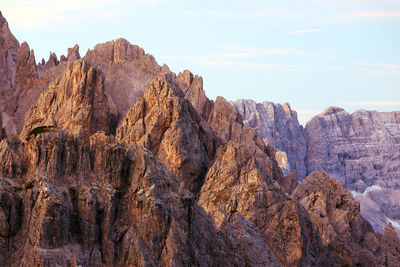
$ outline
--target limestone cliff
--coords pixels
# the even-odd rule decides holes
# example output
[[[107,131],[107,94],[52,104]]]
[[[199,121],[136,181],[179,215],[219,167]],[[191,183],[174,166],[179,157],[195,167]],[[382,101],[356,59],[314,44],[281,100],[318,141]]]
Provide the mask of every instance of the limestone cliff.
[[[296,114],[287,104],[281,105],[268,102],[256,103],[251,100],[239,100],[234,102],[234,106],[248,125],[256,130],[258,134],[277,148],[276,158],[285,175],[291,170],[295,170],[300,180],[314,171],[323,170],[332,177],[341,181],[344,187],[353,192],[354,197],[361,202],[361,212],[372,224],[375,229],[383,233],[386,224],[392,222],[396,225],[400,222],[400,207],[398,203],[400,196],[399,190],[400,164],[400,112],[357,111],[351,115],[339,107],[330,107],[310,120],[304,129],[298,123]]]
[[[324,170],[332,177],[340,180],[347,189],[352,191],[355,197],[361,201],[362,212],[378,231],[382,231],[390,220],[400,222],[400,207],[398,203],[399,195],[398,191],[400,184],[400,130],[400,112],[382,112],[361,110],[350,114],[339,108],[329,107],[321,114],[310,120],[306,125],[307,147],[308,154],[307,161],[307,168],[309,172],[316,170]]]
[[[235,108],[241,115],[243,119],[250,127],[255,128],[258,134],[267,142],[273,145],[278,151],[282,151],[287,159],[288,166],[285,168],[285,161],[281,161],[283,169],[287,169],[286,174],[294,170],[296,170],[299,179],[301,180],[306,177],[307,173],[306,166],[306,159],[307,153],[306,140],[303,127],[298,123],[297,114],[287,103],[282,105],[269,102],[256,103],[252,100],[238,100],[233,103]]]

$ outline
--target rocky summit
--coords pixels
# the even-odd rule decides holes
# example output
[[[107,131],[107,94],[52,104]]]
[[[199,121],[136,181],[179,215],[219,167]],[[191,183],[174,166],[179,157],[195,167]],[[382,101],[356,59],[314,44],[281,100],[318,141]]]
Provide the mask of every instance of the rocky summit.
[[[316,117],[304,128],[298,123],[296,112],[287,104],[282,105],[266,102],[259,104],[249,100],[230,102],[220,96],[214,101],[207,98],[201,77],[186,70],[175,75],[166,65],[161,66],[141,48],[121,39],[97,45],[81,58],[77,44],[58,59],[55,53],[37,63],[34,52],[25,41],[21,45],[12,34],[6,19],[0,14],[0,203],[0,266],[400,266],[400,242],[393,224],[381,222],[383,233],[376,233],[368,220],[374,222],[376,203],[391,218],[396,219],[397,155],[399,113],[360,112],[350,115],[335,107]],[[382,205],[387,199],[382,190],[391,190],[392,204]],[[367,197],[368,201],[357,201],[360,197]],[[365,134],[366,128],[375,134]]]

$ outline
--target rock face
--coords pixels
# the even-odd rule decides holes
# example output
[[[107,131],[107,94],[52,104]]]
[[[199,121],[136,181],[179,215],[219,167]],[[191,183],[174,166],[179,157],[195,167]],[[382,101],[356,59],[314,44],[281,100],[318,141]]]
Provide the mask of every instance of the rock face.
[[[56,53],[51,53],[48,60],[36,65],[33,49],[31,52],[27,43],[23,43],[20,48],[19,43],[9,30],[7,21],[0,15],[1,24],[0,41],[0,100],[3,116],[3,124],[7,135],[17,134],[21,132],[25,115],[28,110],[37,100],[40,95],[49,85],[54,80],[63,76],[67,68],[68,62],[80,59],[79,48],[78,44],[68,50],[67,58],[63,56],[58,60]],[[85,56],[85,61],[102,72],[106,92],[112,99],[117,109],[119,118],[122,118],[137,99],[142,96],[146,88],[161,71],[169,71],[167,66],[159,67],[152,56],[144,53],[143,49],[130,43],[122,38],[118,40],[98,45]]]
[[[286,266],[307,266],[316,264],[322,260],[327,252],[320,246],[320,242],[315,233],[304,209],[282,192],[278,181],[282,180],[282,174],[275,160],[274,150],[267,146],[255,132],[255,130],[242,123],[241,117],[231,104],[221,97],[218,97],[211,112],[210,119],[210,125],[220,138],[226,143],[220,147],[215,157],[213,164],[207,172],[205,182],[200,193],[199,203],[212,217],[218,228],[225,223],[232,221],[235,217],[243,217],[259,229],[261,236],[271,252]],[[313,255],[321,255],[318,259]]]
[[[368,186],[377,185],[388,188],[399,188],[400,182],[397,178],[400,177],[400,133],[399,129],[400,121],[400,112],[387,112],[365,111],[363,110],[350,114],[339,108],[329,108],[323,113],[315,117],[307,124],[306,129],[308,144],[308,157],[307,162],[308,170],[312,171],[316,169],[324,169],[333,177],[340,180],[345,186],[363,192]]]
[[[353,199],[351,195],[342,186],[339,181],[329,178],[325,172],[314,172],[307,177],[296,189],[293,194],[293,199],[301,203],[308,213],[320,236],[324,246],[328,247],[336,254],[346,263],[350,265],[355,265],[360,264],[359,260],[371,261],[371,267],[373,260],[373,254],[369,251],[368,244],[362,244],[364,236],[370,236],[375,239],[371,225],[360,216],[360,204]],[[359,259],[360,254],[367,258]]]
[[[3,170],[1,179],[0,226],[1,261],[4,266],[15,263],[19,266],[79,266],[148,266],[149,264],[161,266],[214,265],[244,265],[239,242],[231,232],[237,231],[231,227],[219,232],[213,227],[213,223],[196,204],[192,195],[186,190],[179,190],[180,182],[157,161],[150,151],[136,145],[124,146],[116,142],[115,138],[99,133],[92,135],[87,145],[68,133],[62,131],[43,133],[30,140],[23,148],[20,143],[9,140],[1,143],[1,157],[21,166],[11,177],[11,170]],[[15,161],[18,157],[24,160]]]
[[[93,68],[89,67],[87,63],[82,60],[78,60],[70,63],[64,76],[51,83],[48,89],[43,92],[36,103],[27,111],[24,127],[21,133],[21,138],[28,138],[33,134],[44,129],[55,128],[66,130],[82,138],[87,138],[97,131],[101,130],[110,133],[116,117],[117,113],[112,100],[105,95],[103,79],[99,71]]]
[[[17,56],[16,70],[15,83],[15,87],[19,90],[27,90],[35,85],[35,83],[38,78],[38,74],[37,74],[35,58],[33,50],[30,50],[29,46],[26,42],[22,43]]]
[[[293,170],[297,171],[298,178],[301,180],[305,178],[307,174],[306,164],[307,150],[306,139],[303,127],[298,123],[297,114],[287,103],[282,105],[269,102],[256,103],[252,100],[238,100],[233,103],[235,108],[241,115],[243,119],[250,127],[255,128],[258,134],[267,142],[271,144],[279,151],[285,152],[288,160],[288,167],[287,174]]]
[[[215,229],[213,221],[197,204],[194,196],[184,188],[182,181],[168,171],[153,155],[151,151],[135,144],[121,144],[111,135],[100,132],[92,134],[88,140],[74,131],[89,133],[96,128],[85,120],[76,120],[74,127],[64,123],[57,112],[70,103],[82,103],[77,109],[90,110],[91,106],[84,109],[83,103],[89,103],[96,90],[101,92],[102,81],[100,76],[83,61],[73,61],[69,66],[63,78],[55,82],[44,92],[30,112],[42,115],[38,104],[53,103],[46,110],[51,110],[57,124],[51,131],[38,131],[22,141],[16,136],[11,136],[0,143],[1,168],[0,173],[1,198],[0,203],[0,262],[4,265],[15,263],[20,266],[79,266],[146,266],[151,265],[166,266],[210,265],[227,266],[260,265],[269,263],[275,266],[281,265],[274,255],[270,253],[257,228],[239,216],[219,229]],[[153,84],[162,86],[149,88],[143,99],[158,89],[162,100],[162,93],[170,92],[171,99],[164,94],[164,99],[180,102],[184,108],[178,111],[182,118],[200,117],[173,82],[173,75],[164,75],[156,79]],[[32,118],[28,113],[24,130],[29,127]],[[53,101],[42,102],[49,94],[54,96]],[[92,117],[102,110],[96,105]],[[38,121],[41,116],[32,121]]]
[[[158,74],[163,70],[169,70],[165,65],[162,69],[156,62],[153,56],[146,54],[143,49],[135,45],[131,45],[127,40],[121,38],[107,43],[96,45],[94,49],[88,51],[84,58],[89,64],[98,68],[104,73],[105,79],[105,87],[106,93],[110,95],[116,106],[122,119],[138,98],[142,96],[147,87]]]
[[[16,70],[16,66],[17,56],[20,45],[16,38],[14,37],[9,28],[8,22],[5,20],[0,11],[0,92],[2,100],[10,93],[14,83],[15,74]]]
[[[117,131],[117,138],[126,144],[133,143],[137,143],[151,150],[154,154],[170,171],[183,180],[188,188],[193,192],[198,192],[202,184],[206,170],[214,154],[214,137],[208,125],[202,119],[188,100],[184,98],[183,92],[175,81],[173,74],[159,74],[146,91],[143,97],[138,100],[132,107],[126,115]]]
[[[209,117],[213,104],[213,102],[207,98],[204,90],[203,89],[203,78],[197,75],[194,76],[190,71],[186,70],[177,75],[177,82],[185,95],[185,98],[189,100],[203,119],[207,121]]]
[[[375,228],[382,232],[389,220],[400,222],[400,207],[397,200],[399,195],[397,191],[400,186],[400,133],[400,112],[381,112],[361,110],[350,114],[339,108],[330,107],[321,114],[309,121],[306,127],[306,132],[308,147],[307,168],[309,172],[320,169],[325,171],[332,177],[340,180],[347,189],[353,191],[355,196],[360,200],[365,207],[362,211],[372,223]]]
[[[76,43],[73,48],[68,48],[67,61],[73,61],[81,58],[79,52],[79,47]]]
[[[400,243],[398,237],[398,235],[392,225],[388,223],[384,230],[384,233],[380,240],[377,251],[378,257],[377,259],[379,266],[397,266],[400,259]]]
[[[60,66],[55,54],[51,54],[50,59],[46,64],[46,70],[44,64],[40,64],[39,70],[36,65],[35,58],[33,50],[30,50],[29,45],[25,42],[20,45],[11,32],[5,19],[0,12],[0,24],[1,28],[0,35],[0,105],[3,121],[4,132],[7,135],[17,134],[21,131],[26,111],[34,104],[41,93],[47,87],[49,83],[65,71],[65,64]]]
[[[390,222],[400,223],[399,189],[400,165],[400,112],[394,112],[358,111],[352,114],[347,113],[343,109],[335,107],[329,107],[321,114],[310,120],[304,129],[299,125],[295,112],[286,104],[282,105],[265,102],[258,104],[251,100],[239,100],[234,103],[236,109],[250,127],[254,128],[265,141],[272,144],[277,150],[276,156],[277,162],[286,176],[291,170],[296,170],[298,178],[302,180],[306,175],[318,170],[324,170],[332,177],[341,181],[346,188],[352,191],[355,198],[361,202],[361,212],[372,224],[375,229],[383,233],[386,224]]]
[[[311,174],[297,187],[292,196],[294,200],[298,201],[307,211],[311,219],[319,234],[324,246],[328,247],[338,261],[336,264],[343,264],[367,266],[378,266],[374,259],[374,253],[379,253],[376,249],[376,244],[378,240],[373,231],[372,227],[366,220],[361,217],[360,210],[360,204],[353,199],[351,194],[344,189],[339,181],[329,178],[325,172],[319,171]],[[329,261],[334,264],[334,259],[330,258]]]
[[[19,43],[10,31],[8,23],[5,19],[0,12],[0,97],[1,111],[3,119],[3,127],[8,128],[12,128],[13,125],[9,122],[9,116],[7,113],[13,113],[13,105],[10,105],[9,97],[13,95],[13,90],[15,82],[16,65],[18,53],[20,47]]]

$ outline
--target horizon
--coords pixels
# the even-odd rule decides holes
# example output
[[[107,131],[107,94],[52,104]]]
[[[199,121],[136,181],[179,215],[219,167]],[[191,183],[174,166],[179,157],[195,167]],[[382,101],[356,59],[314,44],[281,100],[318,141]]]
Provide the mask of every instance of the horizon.
[[[220,95],[231,101],[239,99],[251,99],[257,102],[289,103],[292,109],[297,112],[299,121],[304,127],[307,121],[331,105],[341,107],[350,113],[359,110],[393,111],[400,110],[400,54],[397,50],[400,45],[400,38],[396,34],[400,25],[400,3],[392,0],[343,1],[311,0],[299,0],[276,3],[259,1],[223,1],[216,3],[209,1],[200,4],[194,1],[154,0],[150,1],[136,0],[101,1],[85,0],[77,2],[40,0],[34,2],[4,0],[0,11],[9,23],[12,32],[21,44],[25,40],[34,51],[37,64],[43,58],[47,60],[50,52],[55,52],[58,58],[76,43],[80,46],[81,57],[98,43],[102,43],[122,37],[144,49],[148,53],[154,56],[159,65],[167,64],[172,71],[177,73],[187,69],[203,78],[205,92],[211,100]]]

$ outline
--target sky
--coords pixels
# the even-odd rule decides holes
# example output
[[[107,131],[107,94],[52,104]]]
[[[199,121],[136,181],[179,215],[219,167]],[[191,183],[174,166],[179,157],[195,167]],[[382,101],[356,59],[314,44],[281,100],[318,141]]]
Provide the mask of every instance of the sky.
[[[27,41],[35,53],[37,63],[43,58],[47,60],[51,51],[59,55],[66,54],[68,47],[79,44],[82,56],[97,43],[101,43],[122,37],[144,48],[146,52],[152,54],[160,65],[167,64],[171,70],[177,73],[186,69],[203,77],[205,90],[208,97],[214,100],[219,94],[229,100],[252,99],[258,102],[269,101],[277,103],[289,103],[298,114],[299,120],[303,125],[313,116],[321,112],[328,106],[339,106],[350,112],[360,109],[384,111],[400,110],[400,0],[299,0],[261,1],[246,0],[214,1],[141,0],[0,0],[0,10],[9,22],[11,30],[20,42]]]

